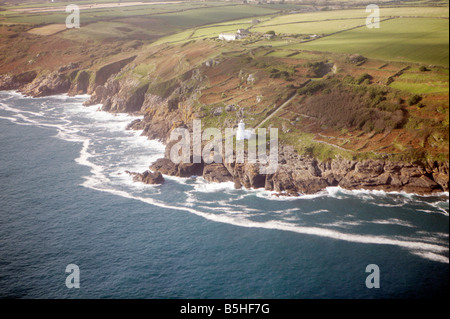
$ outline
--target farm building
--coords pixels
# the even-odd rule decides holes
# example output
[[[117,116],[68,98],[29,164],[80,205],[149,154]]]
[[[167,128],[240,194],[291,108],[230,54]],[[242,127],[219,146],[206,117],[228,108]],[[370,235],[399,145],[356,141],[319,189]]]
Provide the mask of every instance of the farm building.
[[[250,33],[248,30],[244,29],[238,29],[236,33],[221,33],[219,34],[219,38],[220,40],[233,41],[239,39],[244,38],[250,34]]]
[[[237,39],[238,39],[238,35],[235,33],[221,33],[219,36],[219,38],[220,40],[233,41]]]
[[[236,31],[238,32],[236,33],[242,37],[244,37],[250,35],[250,31],[249,31],[246,29],[239,29]]]

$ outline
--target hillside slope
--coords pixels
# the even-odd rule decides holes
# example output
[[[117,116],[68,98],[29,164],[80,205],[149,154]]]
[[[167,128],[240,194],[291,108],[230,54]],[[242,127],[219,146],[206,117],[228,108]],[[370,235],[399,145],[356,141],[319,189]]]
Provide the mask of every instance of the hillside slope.
[[[424,194],[448,190],[449,151],[448,114],[448,67],[424,63],[402,62],[370,58],[355,53],[332,53],[305,50],[302,46],[286,46],[284,41],[293,41],[282,35],[270,41],[261,33],[255,32],[246,40],[228,43],[209,37],[179,41],[161,41],[155,44],[152,37],[144,37],[124,22],[115,21],[100,36],[92,25],[86,34],[74,36],[74,29],[44,36],[27,32],[32,27],[23,25],[3,26],[0,44],[4,58],[0,64],[0,90],[18,90],[33,97],[64,93],[92,95],[86,104],[103,104],[103,111],[141,114],[143,119],[130,124],[129,128],[143,130],[143,135],[164,141],[170,148],[169,133],[178,126],[192,129],[193,119],[201,119],[203,128],[214,127],[221,129],[234,127],[243,119],[248,127],[279,128],[279,168],[275,174],[260,174],[257,165],[247,163],[209,164],[173,164],[165,157],[151,167],[165,174],[181,176],[201,175],[212,181],[234,181],[237,187],[259,187],[291,194],[316,192],[328,186],[339,186],[351,189],[361,188],[413,192]]]

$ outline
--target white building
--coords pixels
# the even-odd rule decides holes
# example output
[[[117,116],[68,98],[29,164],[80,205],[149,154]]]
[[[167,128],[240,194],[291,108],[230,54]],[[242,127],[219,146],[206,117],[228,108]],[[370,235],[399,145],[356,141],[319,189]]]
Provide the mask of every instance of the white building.
[[[236,134],[236,140],[243,140],[247,139],[247,140],[251,138],[253,132],[250,130],[246,130],[245,128],[245,124],[242,119],[238,124],[238,128]]]
[[[246,37],[246,36],[250,35],[250,31],[249,31],[246,29],[238,29],[237,32],[238,35],[242,37]]]
[[[220,40],[233,41],[239,39],[241,39],[246,37],[251,34],[250,33],[248,30],[244,29],[238,29],[236,33],[221,33],[219,34],[219,38]]]
[[[234,33],[221,33],[219,36],[219,38],[220,40],[233,41],[237,39],[238,39],[238,35]]]

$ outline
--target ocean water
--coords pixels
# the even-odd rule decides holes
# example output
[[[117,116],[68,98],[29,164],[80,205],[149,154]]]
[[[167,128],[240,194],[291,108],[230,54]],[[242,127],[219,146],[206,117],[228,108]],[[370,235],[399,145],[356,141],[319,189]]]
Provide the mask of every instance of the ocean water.
[[[88,96],[68,97],[64,95],[32,99],[13,92],[0,92],[0,298],[343,298],[427,298],[447,296],[449,288],[449,193],[425,197],[402,193],[387,193],[376,191],[350,191],[332,187],[318,194],[281,199],[263,190],[235,190],[232,183],[209,183],[200,178],[182,178],[166,177],[166,183],[157,186],[134,183],[126,171],[145,171],[151,162],[162,156],[165,147],[160,143],[141,137],[139,132],[125,130],[126,125],[137,117],[98,111],[99,105],[84,107],[82,103]],[[65,282],[68,275],[65,271],[68,264],[76,264],[80,270],[80,288],[67,288]],[[370,263],[379,266],[380,288],[366,288],[367,268]]]

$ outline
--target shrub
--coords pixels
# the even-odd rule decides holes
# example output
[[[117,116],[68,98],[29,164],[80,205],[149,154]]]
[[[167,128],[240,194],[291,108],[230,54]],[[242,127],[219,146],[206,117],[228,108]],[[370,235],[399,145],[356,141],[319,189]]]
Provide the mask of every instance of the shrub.
[[[416,104],[422,100],[422,97],[419,95],[415,95],[411,96],[408,100],[408,105],[410,105],[411,106]]]
[[[405,114],[400,105],[386,101],[380,101],[376,108],[370,102],[365,95],[354,93],[352,89],[335,88],[325,87],[323,91],[327,90],[328,94],[316,95],[306,98],[301,107],[303,113],[317,118],[321,125],[325,125],[339,129],[347,129],[357,128],[367,132],[386,132],[403,126],[405,121]],[[318,82],[313,82],[298,91],[307,92],[307,96],[325,84]],[[385,99],[385,97],[379,95],[380,100]]]
[[[359,84],[363,83],[364,81],[368,80],[370,84],[370,80],[374,78],[373,77],[367,73],[365,73],[361,75],[356,79],[356,83]]]
[[[270,73],[274,74],[272,73],[277,73],[280,71],[278,69],[274,68],[273,67],[270,71]]]
[[[426,106],[421,102],[420,101],[417,105],[418,108],[422,108]]]
[[[424,66],[420,66],[419,69],[419,71],[424,72],[429,71],[428,68],[427,68]]]
[[[324,82],[320,81],[312,81],[303,87],[297,90],[297,93],[301,95],[304,94],[310,95],[323,89],[327,86],[326,85]]]

